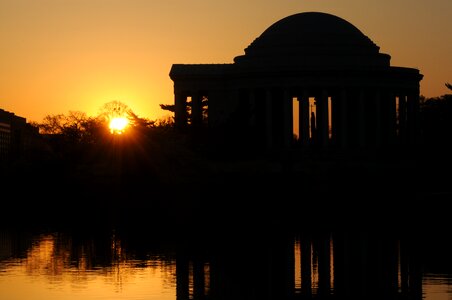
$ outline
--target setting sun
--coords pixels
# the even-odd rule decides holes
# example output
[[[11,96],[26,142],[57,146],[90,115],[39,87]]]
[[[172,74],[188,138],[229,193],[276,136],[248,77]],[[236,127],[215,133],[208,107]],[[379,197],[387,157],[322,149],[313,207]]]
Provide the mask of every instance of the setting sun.
[[[129,123],[128,119],[124,117],[116,117],[112,119],[111,120],[109,124],[110,132],[113,134],[122,134]]]

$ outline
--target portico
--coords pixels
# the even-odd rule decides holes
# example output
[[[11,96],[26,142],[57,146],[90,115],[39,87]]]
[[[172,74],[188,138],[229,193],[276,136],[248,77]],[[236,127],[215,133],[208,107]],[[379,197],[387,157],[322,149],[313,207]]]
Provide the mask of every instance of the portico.
[[[270,148],[291,147],[296,144],[304,146],[315,145],[322,147],[377,147],[402,144],[414,144],[419,130],[419,82],[423,78],[417,69],[390,66],[390,56],[379,52],[379,47],[353,25],[338,17],[323,13],[310,12],[292,15],[277,22],[268,28],[245,49],[245,54],[235,58],[232,64],[174,64],[169,74],[174,83],[176,126],[181,129],[206,125],[210,130],[222,132],[227,131],[233,136],[241,137],[263,147]],[[294,119],[298,124],[298,137],[294,139]]]

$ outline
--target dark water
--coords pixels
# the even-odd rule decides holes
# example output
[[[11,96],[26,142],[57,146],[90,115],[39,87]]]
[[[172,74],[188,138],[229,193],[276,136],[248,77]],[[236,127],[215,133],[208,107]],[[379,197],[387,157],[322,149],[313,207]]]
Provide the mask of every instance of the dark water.
[[[372,230],[352,229],[328,230],[316,228],[315,224],[299,226],[249,226],[237,228],[232,227],[213,230],[209,224],[169,230],[168,223],[141,222],[84,224],[84,219],[79,218],[80,226],[32,225],[19,227],[11,223],[0,230],[0,299],[10,300],[59,299],[179,299],[413,299],[452,300],[452,266],[450,236],[447,229],[431,226],[421,229],[378,229]]]

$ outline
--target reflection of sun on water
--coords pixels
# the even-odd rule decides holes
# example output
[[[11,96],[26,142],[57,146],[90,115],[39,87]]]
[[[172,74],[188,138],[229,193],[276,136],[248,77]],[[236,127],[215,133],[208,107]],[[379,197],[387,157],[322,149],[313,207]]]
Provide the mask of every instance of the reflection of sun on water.
[[[116,118],[112,118],[109,124],[110,132],[113,134],[122,134],[129,123],[128,119],[124,117],[114,117]]]
[[[98,257],[90,251],[91,243],[75,246],[72,240],[62,236],[49,234],[38,237],[27,252],[25,258],[0,261],[0,298],[24,300],[33,299],[60,300],[76,300],[80,299],[95,300],[100,298],[109,299],[130,299],[171,300],[176,298],[175,291],[175,260],[154,254],[149,254],[147,260],[139,260],[129,255],[122,246],[120,239],[114,238],[113,254],[110,259],[99,265],[93,264],[93,257]]]

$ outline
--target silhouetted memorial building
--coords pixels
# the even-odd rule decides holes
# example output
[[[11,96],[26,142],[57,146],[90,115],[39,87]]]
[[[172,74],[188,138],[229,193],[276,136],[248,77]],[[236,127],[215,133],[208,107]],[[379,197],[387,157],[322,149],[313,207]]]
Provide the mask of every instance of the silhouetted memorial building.
[[[289,16],[275,23],[266,30],[245,49],[245,54],[234,58],[234,64],[173,64],[169,75],[174,82],[175,104],[175,123],[178,128],[204,126],[220,134],[227,132],[232,136],[269,148],[288,147],[294,144],[294,120],[298,122],[299,134],[297,143],[303,145],[336,146],[341,148],[358,147],[377,147],[391,145],[415,143],[419,127],[419,83],[423,76],[418,69],[390,66],[390,55],[379,52],[379,47],[352,24],[334,15],[316,12],[307,12]]]

